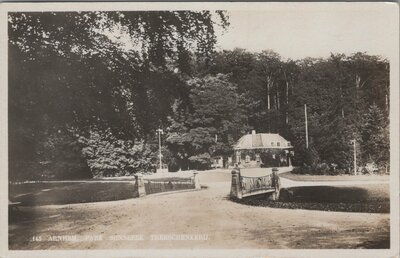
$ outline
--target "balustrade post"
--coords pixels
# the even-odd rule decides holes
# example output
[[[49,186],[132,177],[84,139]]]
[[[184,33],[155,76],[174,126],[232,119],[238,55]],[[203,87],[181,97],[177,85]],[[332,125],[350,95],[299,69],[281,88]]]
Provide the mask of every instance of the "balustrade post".
[[[201,189],[201,187],[199,179],[198,172],[194,172],[193,175],[194,173],[194,179],[195,189]]]
[[[143,175],[139,173],[137,174],[135,174],[135,178],[136,184],[135,189],[137,197],[141,197],[146,195],[144,182],[143,179]]]
[[[240,182],[240,171],[238,168],[234,168],[236,169],[233,169],[231,173],[232,173],[231,193],[231,196],[235,198],[242,199],[243,193],[242,195],[242,190]]]
[[[274,201],[279,199],[280,187],[280,180],[278,174],[278,169],[276,168],[272,168],[272,175],[273,185],[275,189],[275,193],[274,191],[272,195],[272,200],[274,200]]]

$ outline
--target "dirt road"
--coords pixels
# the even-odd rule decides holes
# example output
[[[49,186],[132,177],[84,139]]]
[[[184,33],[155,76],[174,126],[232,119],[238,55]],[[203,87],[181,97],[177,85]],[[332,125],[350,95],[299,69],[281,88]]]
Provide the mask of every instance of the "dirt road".
[[[23,211],[32,213],[31,219],[10,225],[10,249],[83,249],[144,248],[210,248],[214,249],[229,248],[369,248],[389,247],[389,214],[372,214],[279,209],[248,206],[230,201],[228,197],[230,189],[230,173],[222,172],[208,172],[200,174],[200,181],[209,188],[196,191],[152,195],[142,198],[110,202],[34,207],[36,208],[23,208]],[[65,241],[67,237],[73,238],[76,234],[81,237],[88,236],[88,241]],[[100,236],[103,240],[89,241],[92,236]],[[36,236],[35,241],[30,241],[31,236]]]

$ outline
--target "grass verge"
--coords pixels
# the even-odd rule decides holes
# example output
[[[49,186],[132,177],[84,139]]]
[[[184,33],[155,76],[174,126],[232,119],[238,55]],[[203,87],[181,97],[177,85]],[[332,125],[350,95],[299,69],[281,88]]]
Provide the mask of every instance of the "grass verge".
[[[282,177],[295,181],[389,181],[390,177],[389,175],[307,175],[309,174],[302,175],[298,174],[294,174],[290,172],[285,172],[278,175]]]
[[[320,210],[327,211],[356,212],[379,213],[390,213],[390,206],[389,189],[387,185],[361,185],[356,187],[352,186],[323,186],[301,187],[295,187],[281,190],[280,199],[277,201],[268,200],[267,195],[262,195],[244,198],[241,200],[235,200],[238,202],[246,205],[268,207],[276,208],[295,209]]]
[[[9,195],[11,200],[21,202],[22,206],[47,205],[81,203],[105,201],[110,201],[127,199],[136,197],[134,189],[135,185],[131,182],[125,181],[115,182],[88,182],[69,182],[63,183],[59,182],[55,183],[33,183],[14,185],[9,185]]]

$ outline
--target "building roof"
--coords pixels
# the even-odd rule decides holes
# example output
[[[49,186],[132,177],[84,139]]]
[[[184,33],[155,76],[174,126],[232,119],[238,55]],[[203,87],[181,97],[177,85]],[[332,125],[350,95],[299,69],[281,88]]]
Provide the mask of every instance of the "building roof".
[[[292,148],[291,143],[278,134],[264,133],[256,133],[253,130],[252,134],[248,134],[241,137],[235,145],[234,148],[235,150],[246,149],[285,149]]]

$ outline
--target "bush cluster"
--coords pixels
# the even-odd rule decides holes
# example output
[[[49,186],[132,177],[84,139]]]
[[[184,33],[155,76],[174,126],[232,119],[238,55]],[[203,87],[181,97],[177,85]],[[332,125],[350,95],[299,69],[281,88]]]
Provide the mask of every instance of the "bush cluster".
[[[91,130],[88,138],[82,136],[79,140],[84,146],[82,150],[83,155],[86,159],[89,167],[94,177],[107,177],[132,175],[138,172],[147,172],[153,170],[156,163],[157,158],[153,149],[152,151],[152,146],[146,143],[142,140],[138,141],[119,139],[113,135],[110,130],[101,131],[97,130]]]
[[[336,168],[335,164],[329,165],[325,163],[319,163],[317,164],[309,165],[305,165],[301,167],[297,167],[293,169],[292,173],[297,174],[322,175],[336,175],[347,174],[350,172],[348,171],[349,170]]]

